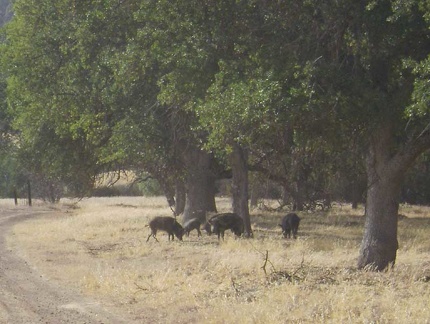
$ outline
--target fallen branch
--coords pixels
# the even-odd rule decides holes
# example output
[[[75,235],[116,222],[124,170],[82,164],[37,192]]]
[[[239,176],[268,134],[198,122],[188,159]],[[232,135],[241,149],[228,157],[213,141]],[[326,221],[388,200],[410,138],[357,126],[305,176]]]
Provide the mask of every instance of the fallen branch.
[[[266,276],[267,276],[267,272],[266,270],[267,262],[268,264],[269,262],[272,267],[272,271],[275,272],[276,272],[275,268],[272,262],[268,259],[269,253],[269,252],[267,249],[266,252],[263,266],[261,267],[263,270]]]
[[[135,291],[135,294],[140,291],[147,291],[150,289],[141,286],[139,285],[135,282],[134,281],[134,285],[137,287],[137,291]]]

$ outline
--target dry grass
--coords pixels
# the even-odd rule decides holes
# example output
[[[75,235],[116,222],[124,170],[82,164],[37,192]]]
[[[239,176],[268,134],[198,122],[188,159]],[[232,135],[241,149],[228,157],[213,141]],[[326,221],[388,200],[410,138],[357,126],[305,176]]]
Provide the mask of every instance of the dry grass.
[[[11,245],[48,277],[61,281],[87,294],[103,300],[141,323],[367,323],[430,323],[430,221],[428,208],[402,205],[401,214],[411,217],[399,221],[399,236],[400,246],[396,267],[388,272],[376,273],[357,271],[355,266],[363,229],[363,209],[356,211],[340,204],[328,213],[303,214],[298,240],[283,240],[278,224],[281,214],[253,211],[252,217],[255,239],[238,241],[228,232],[225,242],[218,242],[215,237],[200,237],[194,232],[182,242],[168,242],[165,233],[158,234],[159,244],[154,240],[145,242],[150,230],[145,226],[154,215],[172,215],[163,198],[94,198],[77,203],[76,208],[64,211],[64,206],[55,217],[36,219],[17,225],[9,239]],[[229,211],[230,201],[223,199],[218,201],[219,211]]]

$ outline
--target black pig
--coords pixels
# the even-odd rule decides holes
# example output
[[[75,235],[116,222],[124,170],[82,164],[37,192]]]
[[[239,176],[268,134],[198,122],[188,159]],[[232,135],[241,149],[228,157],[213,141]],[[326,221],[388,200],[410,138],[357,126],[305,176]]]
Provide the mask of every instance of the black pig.
[[[295,239],[297,238],[297,234],[300,221],[300,219],[298,215],[294,213],[290,213],[288,214],[282,218],[281,224],[278,225],[282,228],[282,233],[285,239],[286,237],[290,238],[291,236],[291,231],[293,235],[294,240]]]
[[[197,218],[192,218],[184,223],[184,231],[187,236],[189,236],[189,234],[192,230],[196,229],[198,233],[198,237],[201,236],[200,225],[201,227],[201,221]]]
[[[156,234],[158,230],[164,231],[168,233],[168,239],[172,238],[174,241],[174,234],[181,241],[183,236],[184,231],[183,227],[172,217],[167,217],[159,216],[154,218],[150,221],[149,226],[151,229],[151,234],[147,237],[147,243],[149,239],[152,235],[157,241]]]
[[[224,240],[224,231],[230,229],[236,236],[240,237],[244,230],[244,225],[243,221],[241,217],[235,213],[222,213],[212,216],[208,221],[205,226],[206,231],[210,234],[213,233],[217,235],[219,240],[221,236]]]

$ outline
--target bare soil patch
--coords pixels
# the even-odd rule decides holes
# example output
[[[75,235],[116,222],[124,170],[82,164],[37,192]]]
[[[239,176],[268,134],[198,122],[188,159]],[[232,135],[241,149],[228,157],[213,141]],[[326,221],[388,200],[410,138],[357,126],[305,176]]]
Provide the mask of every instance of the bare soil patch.
[[[44,272],[36,268],[24,258],[21,257],[20,248],[13,244],[6,244],[5,238],[9,235],[13,226],[19,223],[40,218],[60,217],[63,212],[44,207],[23,207],[9,206],[3,202],[0,212],[0,323],[16,324],[27,323],[131,323],[124,318],[108,311],[101,302],[84,296],[76,291],[58,281],[52,280],[44,275]]]

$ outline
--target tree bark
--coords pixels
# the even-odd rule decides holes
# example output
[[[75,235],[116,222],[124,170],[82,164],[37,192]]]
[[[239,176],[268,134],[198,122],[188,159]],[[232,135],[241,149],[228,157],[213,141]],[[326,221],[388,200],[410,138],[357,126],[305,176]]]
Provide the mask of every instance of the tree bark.
[[[298,211],[303,211],[304,209],[305,203],[307,199],[307,189],[306,187],[308,182],[309,166],[308,168],[300,158],[299,160],[295,162],[295,178],[294,185],[295,189],[292,193],[294,201],[293,206],[293,210]]]
[[[247,157],[247,153],[239,144],[235,143],[233,145],[233,151],[231,155],[231,163],[233,179],[232,180],[233,212],[241,216],[244,222],[244,233],[246,237],[251,237],[252,233],[248,203],[249,194],[248,193],[248,178]]]
[[[193,218],[199,218],[203,223],[206,219],[206,212],[216,212],[215,193],[215,178],[212,174],[211,170],[212,156],[206,152],[197,148],[188,148],[185,159],[186,165],[186,198],[183,218],[184,222]]]
[[[397,235],[398,215],[400,192],[404,174],[418,156],[430,148],[430,132],[426,129],[417,137],[410,141],[393,153],[396,138],[393,126],[389,123],[382,125],[374,132],[369,144],[369,152],[366,161],[366,168],[368,185],[367,192],[365,229],[358,261],[358,269],[368,268],[379,271],[395,264],[398,246]]]
[[[365,229],[360,251],[358,263],[358,269],[367,268],[380,271],[385,269],[390,266],[394,265],[396,258],[396,253],[398,248],[397,233],[397,225],[401,180],[382,174],[380,174],[377,180],[371,174],[369,177],[370,186],[367,195]]]
[[[358,262],[358,269],[366,268],[379,271],[383,270],[395,263],[398,246],[397,235],[397,223],[401,182],[402,182],[401,175],[402,163],[396,163],[392,153],[393,143],[393,128],[388,124],[377,129],[371,138],[369,145],[369,151],[366,161],[366,167],[368,187],[367,192],[365,222],[365,229],[360,251]]]
[[[174,187],[172,182],[168,175],[167,177],[167,172],[160,172],[157,170],[153,168],[149,168],[149,171],[151,175],[143,179],[140,179],[141,183],[143,181],[147,181],[148,179],[153,178],[157,180],[166,198],[169,207],[171,208],[176,205],[175,204],[175,196]]]
[[[397,229],[399,202],[403,175],[421,153],[428,149],[430,145],[430,134],[423,134],[400,149],[394,154],[393,150],[395,138],[394,129],[388,125],[381,125],[379,129],[374,132],[369,144],[369,151],[366,161],[366,168],[368,185],[367,192],[365,229],[358,261],[358,269],[367,268],[380,271],[395,264],[398,246],[397,235]]]
[[[175,215],[179,215],[183,213],[185,209],[186,197],[186,190],[184,182],[183,183],[182,179],[176,181],[175,190]]]
[[[164,193],[169,207],[173,207],[175,204],[175,196],[173,192],[169,187],[169,189],[165,189],[163,188]]]
[[[294,198],[293,206],[293,210],[296,211],[302,211],[304,210],[305,196],[305,192],[304,183],[299,180],[295,184],[295,191],[293,194],[293,200]]]

